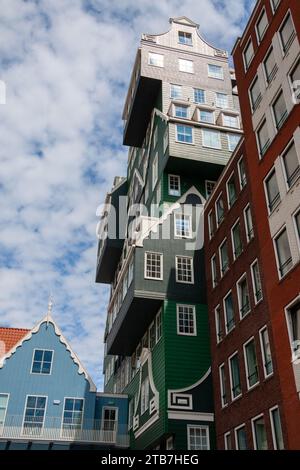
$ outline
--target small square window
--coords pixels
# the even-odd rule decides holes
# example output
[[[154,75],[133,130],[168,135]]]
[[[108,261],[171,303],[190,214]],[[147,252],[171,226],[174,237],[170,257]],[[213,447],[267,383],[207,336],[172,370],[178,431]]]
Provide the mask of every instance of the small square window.
[[[190,126],[180,125],[176,125],[177,141],[180,142],[184,143],[188,143],[192,144],[193,142],[193,128]]]
[[[189,73],[194,73],[194,70],[193,61],[184,59],[179,59],[179,71]]]
[[[35,349],[34,352],[32,364],[31,373],[38,374],[44,374],[48,375],[51,374],[52,363],[53,355],[53,351],[47,350],[45,350]]]
[[[187,32],[179,31],[178,34],[178,39],[180,44],[187,45],[192,45],[192,34]]]
[[[190,426],[189,424],[188,429],[188,450],[196,451],[199,450],[209,450],[210,448],[209,437],[209,430],[208,426]]]

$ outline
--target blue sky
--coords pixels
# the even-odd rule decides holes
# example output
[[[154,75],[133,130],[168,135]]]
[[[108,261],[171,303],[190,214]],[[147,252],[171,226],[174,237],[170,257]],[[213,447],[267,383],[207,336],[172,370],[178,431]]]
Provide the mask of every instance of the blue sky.
[[[0,0],[0,79],[6,83],[6,105],[0,105],[0,206],[0,325],[30,328],[45,315],[50,290],[54,298],[53,316],[100,388],[102,384],[103,335],[108,294],[108,287],[94,284],[97,243],[95,232],[97,223],[96,208],[103,200],[115,175],[124,175],[126,170],[127,149],[122,147],[122,127],[121,114],[131,69],[141,33],[160,33],[168,30],[168,17],[185,15],[200,24],[200,31],[207,40],[218,47],[231,50],[236,38],[241,32],[254,2],[247,0],[104,0]]]

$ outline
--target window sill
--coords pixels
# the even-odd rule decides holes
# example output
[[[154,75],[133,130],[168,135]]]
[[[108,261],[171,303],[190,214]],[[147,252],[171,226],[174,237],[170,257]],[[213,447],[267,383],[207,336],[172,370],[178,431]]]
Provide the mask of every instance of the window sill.
[[[294,264],[293,264],[291,268],[281,277],[280,277],[278,282],[280,285],[280,283],[285,281],[288,275],[292,274],[293,271],[297,269],[300,265],[300,260],[299,260]],[[278,273],[279,275],[281,274],[279,273]]]
[[[188,142],[182,141],[176,139],[175,142],[180,144],[184,144],[194,146],[196,145],[192,142]]]
[[[260,385],[260,381],[257,382],[253,385],[249,387],[247,387],[247,392],[246,392],[247,394],[251,392],[255,389]]]

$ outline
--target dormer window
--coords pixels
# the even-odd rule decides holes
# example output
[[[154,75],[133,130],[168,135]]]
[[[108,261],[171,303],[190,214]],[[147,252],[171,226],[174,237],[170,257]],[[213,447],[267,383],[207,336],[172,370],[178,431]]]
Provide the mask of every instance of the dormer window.
[[[178,40],[180,44],[187,45],[192,45],[192,34],[187,32],[179,31],[178,34]]]

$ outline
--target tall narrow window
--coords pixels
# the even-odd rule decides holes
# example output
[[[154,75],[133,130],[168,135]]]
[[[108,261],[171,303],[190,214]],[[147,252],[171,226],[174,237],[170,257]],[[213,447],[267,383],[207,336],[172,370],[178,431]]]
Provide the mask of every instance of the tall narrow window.
[[[212,278],[212,282],[213,288],[217,286],[218,282],[217,270],[216,255],[214,255],[211,259],[211,264]]]
[[[233,401],[236,398],[241,395],[241,384],[240,377],[239,362],[238,355],[236,352],[229,360],[230,377],[231,385],[231,391]]]
[[[194,282],[194,278],[193,259],[192,257],[182,256],[177,256],[175,257],[176,263],[176,282],[191,284],[195,283]]]
[[[117,409],[115,408],[105,407],[102,412],[102,416],[101,429],[104,431],[108,432],[112,432],[116,431],[117,421]]]
[[[156,152],[156,154],[153,161],[152,172],[152,189],[154,189],[158,179],[158,155]]]
[[[205,91],[202,89],[195,88],[194,91],[194,102],[198,104],[202,104],[205,103]]]
[[[217,306],[215,309],[215,317],[216,331],[217,343],[219,343],[223,338],[222,318],[221,314],[221,310],[220,306]]]
[[[288,315],[288,323],[291,341],[291,347],[293,355],[292,358],[294,360],[300,360],[300,301],[299,301],[288,309],[287,313]]]
[[[149,379],[147,376],[146,379],[142,382],[141,389],[141,414],[145,413],[146,410],[147,412],[149,405]]]
[[[253,58],[254,54],[253,44],[251,38],[244,51],[244,59],[245,69],[247,70]]]
[[[239,307],[240,317],[241,319],[245,317],[250,311],[250,302],[247,278],[245,275],[237,284],[238,296]]]
[[[286,119],[288,114],[283,92],[281,91],[273,104],[273,112],[277,129],[280,129],[284,123]]]
[[[191,238],[192,236],[192,220],[191,215],[187,215],[179,213],[175,213],[174,215],[175,227],[175,236],[181,238]]]
[[[161,253],[147,252],[145,254],[145,278],[148,279],[162,280],[163,276],[162,264],[163,256]]]
[[[169,187],[169,191],[168,191],[170,196],[179,196],[181,195],[180,182],[180,176],[174,175],[169,174],[168,177]]]
[[[223,200],[222,195],[217,199],[216,206],[217,223],[218,227],[224,219],[224,204]]]
[[[232,237],[233,249],[234,259],[235,259],[240,256],[243,250],[242,238],[241,233],[241,228],[239,220],[234,226],[232,229]]]
[[[218,108],[227,109],[228,107],[228,95],[223,93],[217,92],[216,95],[216,105]]]
[[[209,238],[211,239],[213,236],[215,232],[215,222],[214,211],[213,213],[212,209],[208,215],[208,220]]]
[[[180,125],[176,125],[177,140],[178,142],[187,143],[193,143],[193,128],[190,126]]]
[[[192,336],[196,336],[197,332],[196,327],[196,315],[195,306],[185,305],[177,305],[177,334],[180,335]]]
[[[171,84],[170,87],[170,95],[172,99],[178,99],[182,98],[182,87],[181,85]]]
[[[38,436],[41,434],[44,423],[45,414],[47,399],[47,397],[41,396],[27,396],[27,399],[25,409],[23,425],[23,435],[31,435]]]
[[[9,397],[9,395],[4,393],[0,393],[0,434],[4,426],[5,422],[6,415]]]
[[[220,66],[212,64],[208,64],[208,76],[212,78],[220,79],[224,79],[223,68]]]
[[[268,132],[267,123],[265,119],[262,124],[260,126],[257,132],[257,137],[259,148],[261,158],[262,157],[264,156],[270,144],[270,140]]]
[[[279,204],[281,200],[276,176],[275,169],[272,170],[272,171],[266,179],[265,182],[266,191],[267,195],[267,198],[269,213],[273,212],[273,211]]]
[[[260,332],[260,339],[262,356],[264,372],[265,377],[266,377],[270,376],[273,372],[273,365],[271,353],[270,343],[269,338],[268,331],[267,327],[264,327]]]
[[[243,189],[247,183],[247,176],[246,171],[244,158],[241,158],[238,163],[239,176],[240,180],[240,185],[241,189]]]
[[[193,61],[184,59],[178,59],[179,63],[179,71],[189,73],[194,73]]]
[[[285,54],[289,50],[291,46],[291,45],[294,40],[296,36],[295,30],[293,24],[291,16],[291,14],[289,13],[279,31],[280,36],[283,50]]]
[[[233,174],[227,183],[227,186],[228,202],[230,208],[233,205],[237,198],[237,192],[235,180],[235,176]]]
[[[180,44],[187,45],[192,45],[192,34],[187,32],[179,31],[178,34],[178,40]]]
[[[300,176],[300,167],[295,144],[294,141],[284,153],[282,156],[285,172],[287,184],[289,188],[297,181]]]
[[[262,95],[260,89],[258,77],[256,77],[250,88],[250,94],[252,109],[253,113],[256,110],[260,103],[262,99]]]
[[[244,212],[245,220],[246,234],[247,240],[248,242],[252,240],[254,237],[254,231],[252,217],[250,206],[249,204],[245,209]]]
[[[264,417],[262,416],[261,416],[253,420],[252,419],[253,432],[254,446],[256,450],[267,450],[268,448],[267,437],[264,419]]]
[[[257,384],[259,380],[258,374],[258,370],[256,352],[254,339],[252,339],[244,345],[245,364],[246,366],[246,375],[248,388],[250,388]]]
[[[200,426],[188,425],[188,450],[192,450],[196,451],[201,450],[209,450],[210,448],[209,435],[209,427],[207,426]]]
[[[224,442],[225,450],[232,450],[233,448],[232,443],[231,432],[227,432],[224,436]]]
[[[232,293],[231,292],[225,297],[224,301],[224,305],[225,323],[226,333],[228,334],[235,326],[234,312],[233,301]]]
[[[223,363],[219,368],[220,385],[221,401],[222,407],[225,407],[228,403],[228,401],[226,391],[226,380],[225,367]]]
[[[220,263],[221,277],[226,273],[229,268],[229,261],[228,250],[227,241],[225,240],[220,247],[219,251],[220,253]]]
[[[245,425],[244,425],[240,427],[236,429],[235,428],[236,442],[236,449],[239,450],[247,450],[248,448],[247,440],[246,431]]]
[[[148,59],[149,66],[150,65],[159,67],[163,67],[164,65],[164,56],[160,54],[149,52]]]
[[[258,40],[260,42],[264,36],[268,26],[268,20],[267,16],[266,11],[264,8],[263,10],[256,25],[256,28]]]
[[[34,351],[32,363],[31,373],[38,374],[50,374],[51,372],[52,365],[53,351],[49,350],[45,350],[35,349]]]
[[[262,292],[262,288],[260,275],[259,266],[257,260],[251,265],[252,280],[253,282],[253,287],[255,302],[256,304],[261,300],[263,295]]]
[[[286,227],[275,239],[275,243],[277,255],[279,272],[280,272],[280,277],[284,276],[291,268],[293,264],[289,242]]]
[[[284,444],[282,430],[280,416],[279,409],[280,408],[276,407],[270,410],[271,425],[272,429],[273,441],[274,449],[277,450],[283,450],[284,448]]]
[[[264,61],[264,66],[266,78],[268,84],[272,81],[276,74],[278,69],[277,62],[276,64],[273,48],[271,48],[268,53]]]

